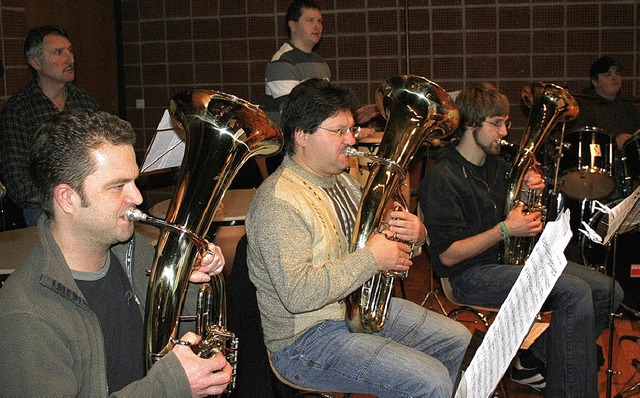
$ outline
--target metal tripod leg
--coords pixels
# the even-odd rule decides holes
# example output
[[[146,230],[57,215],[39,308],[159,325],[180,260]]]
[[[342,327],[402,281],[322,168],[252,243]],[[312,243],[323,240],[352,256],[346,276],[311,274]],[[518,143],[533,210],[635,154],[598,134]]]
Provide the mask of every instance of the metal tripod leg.
[[[434,289],[434,276],[433,271],[431,268],[430,277],[430,289],[427,293],[420,306],[424,306],[427,301],[432,297],[433,297],[438,304],[441,311],[443,315],[448,316],[448,314],[443,305],[439,297],[436,289]],[[433,302],[428,309],[434,309]]]

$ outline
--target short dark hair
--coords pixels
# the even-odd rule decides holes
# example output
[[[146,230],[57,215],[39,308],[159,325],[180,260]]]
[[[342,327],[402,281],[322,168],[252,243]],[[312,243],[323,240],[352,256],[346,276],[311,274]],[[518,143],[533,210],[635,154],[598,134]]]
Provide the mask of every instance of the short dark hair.
[[[473,82],[464,87],[456,97],[455,101],[455,105],[458,109],[460,114],[460,121],[456,133],[458,137],[462,136],[467,127],[477,127],[488,118],[498,116],[509,115],[510,109],[508,98],[496,88],[493,84],[485,82]]]
[[[354,114],[357,106],[357,100],[355,94],[349,89],[340,87],[323,79],[313,78],[304,81],[294,87],[284,104],[282,112],[282,123],[284,138],[284,151],[290,155],[294,153],[294,134],[296,130],[302,130],[311,134],[315,133],[319,125],[325,120],[335,115],[341,110],[345,110]]]
[[[607,73],[612,66],[616,66],[619,72],[622,70],[622,65],[616,60],[609,56],[602,56],[592,63],[590,70],[590,79],[597,79],[599,74],[603,73]]]
[[[285,18],[285,26],[289,39],[291,36],[291,31],[288,24],[289,21],[293,21],[297,22],[302,14],[304,8],[316,10],[320,10],[319,5],[315,2],[311,0],[294,0],[289,6],[286,13]]]
[[[84,185],[86,177],[94,171],[95,162],[90,151],[97,148],[106,143],[117,145],[135,145],[135,133],[130,123],[106,112],[83,109],[73,109],[58,114],[40,127],[36,134],[35,141],[31,149],[30,164],[30,176],[37,190],[41,205],[46,214],[51,218],[53,206],[53,190],[55,186],[65,183],[72,187],[85,202]]]
[[[33,57],[39,60],[42,60],[43,50],[43,44],[45,36],[53,34],[69,39],[67,32],[63,29],[55,25],[45,25],[36,27],[30,29],[25,40],[23,50],[25,58],[34,76],[36,72],[29,63],[29,58]]]

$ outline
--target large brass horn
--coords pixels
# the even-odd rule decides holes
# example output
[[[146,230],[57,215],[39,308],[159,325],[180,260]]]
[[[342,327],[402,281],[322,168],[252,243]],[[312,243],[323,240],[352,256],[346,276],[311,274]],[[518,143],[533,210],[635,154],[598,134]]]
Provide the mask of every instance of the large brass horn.
[[[525,86],[522,90],[521,97],[530,110],[529,120],[520,142],[519,148],[513,162],[507,178],[508,186],[505,210],[505,218],[513,207],[519,204],[523,204],[528,212],[542,211],[544,220],[546,213],[545,199],[531,190],[526,189],[523,185],[526,172],[535,165],[536,160],[535,156],[540,146],[556,123],[570,121],[578,117],[579,109],[577,102],[568,90],[554,84],[548,83],[536,82]],[[514,237],[504,244],[503,254],[505,263],[510,264],[523,265],[531,253],[537,238],[527,237]]]
[[[406,172],[411,161],[422,143],[439,141],[453,132],[458,125],[459,117],[458,111],[449,95],[435,83],[416,75],[398,75],[383,81],[376,92],[376,103],[387,122],[377,155],[373,159],[370,173],[364,189],[356,219],[350,247],[351,252],[363,248],[373,232],[380,228],[386,208],[395,200],[405,203],[401,196],[400,188],[404,181]],[[389,302],[393,291],[394,278],[405,276],[401,273],[385,271],[379,273],[346,298],[346,321],[350,331],[371,333],[381,331],[387,318]]]
[[[130,209],[129,215],[131,219],[162,227],[151,272],[146,304],[145,341],[148,369],[159,359],[170,351],[177,342],[179,322],[185,318],[181,314],[190,275],[196,264],[199,254],[206,250],[207,236],[215,213],[234,176],[248,159],[255,156],[269,156],[278,152],[282,146],[283,136],[277,125],[256,106],[239,98],[218,91],[194,90],[176,94],[170,101],[169,108],[171,116],[185,134],[185,152],[176,186],[164,221],[155,219]],[[198,309],[195,316],[187,317],[197,321],[197,332],[203,337],[197,354],[207,358],[223,350],[229,361],[235,368],[237,341],[234,335],[226,330],[226,300],[223,275],[213,276],[211,283],[202,285],[198,300]]]

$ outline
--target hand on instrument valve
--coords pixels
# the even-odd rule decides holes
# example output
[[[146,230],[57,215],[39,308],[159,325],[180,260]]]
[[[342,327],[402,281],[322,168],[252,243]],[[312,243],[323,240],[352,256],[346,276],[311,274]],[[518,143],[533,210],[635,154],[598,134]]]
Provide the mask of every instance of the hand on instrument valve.
[[[178,359],[186,374],[191,388],[192,397],[203,397],[221,394],[230,382],[232,377],[232,368],[223,355],[220,353],[210,358],[200,358],[193,352],[191,347],[199,343],[201,337],[191,332],[187,332],[180,340],[192,344],[190,345],[184,345],[176,344],[172,350]]]
[[[526,215],[524,204],[517,204],[509,213],[506,220],[504,222],[507,228],[509,237],[533,237],[540,233],[543,227],[542,216],[541,212],[537,211]]]
[[[404,210],[395,210],[390,213],[391,219],[387,222],[389,226],[389,231],[393,233],[393,236],[397,239],[414,244],[425,241],[427,234],[426,228],[418,217],[414,214]],[[402,209],[400,202],[394,202],[394,209]]]
[[[539,193],[545,188],[545,184],[544,179],[541,174],[537,169],[533,168],[527,171],[524,178],[524,183],[528,189],[532,189],[538,191]]]
[[[210,281],[211,277],[220,273],[223,269],[225,264],[225,260],[220,247],[209,242],[208,248],[200,261],[200,266],[193,271],[190,277],[190,281],[194,283],[201,283]]]
[[[401,242],[391,240],[392,235],[387,229],[386,233],[374,233],[369,239],[366,245],[371,251],[375,259],[377,267],[381,271],[408,271],[411,265],[413,264],[410,258],[412,250],[411,246]]]

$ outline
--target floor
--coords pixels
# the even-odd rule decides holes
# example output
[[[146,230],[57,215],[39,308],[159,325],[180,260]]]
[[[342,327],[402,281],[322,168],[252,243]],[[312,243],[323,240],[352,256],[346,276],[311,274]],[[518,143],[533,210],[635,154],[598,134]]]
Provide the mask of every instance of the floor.
[[[635,341],[633,337],[640,337],[640,319],[627,315],[614,321],[613,362],[611,377],[611,389],[609,395],[607,385],[607,370],[609,366],[606,361],[599,371],[599,387],[600,397],[623,397],[640,396],[640,389],[633,394],[617,395],[628,389],[636,383],[640,386],[640,363],[636,367],[632,362],[640,362],[640,341]],[[407,299],[421,304],[430,290],[430,263],[423,253],[414,264],[408,276],[404,281],[404,285]],[[451,311],[454,307],[443,295],[438,285],[434,284],[434,293],[430,294],[425,306],[435,311],[442,313],[442,307],[447,311]],[[510,398],[540,397],[542,394],[528,387],[506,380],[507,393]],[[598,343],[604,347],[604,355],[607,360],[609,351],[609,332],[607,328],[600,337]],[[481,325],[465,322],[471,331]],[[369,398],[369,395],[354,395],[353,398]],[[620,341],[620,336],[632,336],[631,340],[627,337]],[[400,294],[399,284],[395,289]]]

